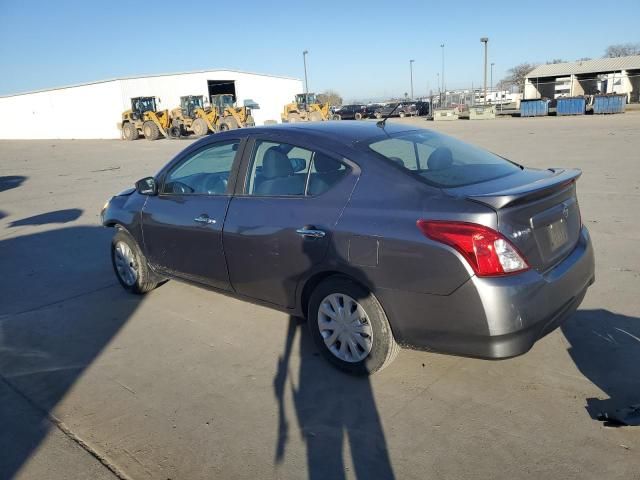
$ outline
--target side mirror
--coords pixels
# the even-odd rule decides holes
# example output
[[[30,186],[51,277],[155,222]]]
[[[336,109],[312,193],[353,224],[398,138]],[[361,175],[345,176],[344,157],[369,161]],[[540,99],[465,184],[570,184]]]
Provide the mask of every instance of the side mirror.
[[[146,177],[136,182],[135,186],[138,193],[142,195],[157,195],[157,185],[153,177]]]

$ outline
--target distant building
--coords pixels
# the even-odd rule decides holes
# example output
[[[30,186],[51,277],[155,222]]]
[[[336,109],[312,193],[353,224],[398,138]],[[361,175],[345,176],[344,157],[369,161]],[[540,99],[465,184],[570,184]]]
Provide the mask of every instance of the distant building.
[[[524,94],[525,99],[545,98],[554,99],[561,97],[588,95],[600,93],[607,94],[614,93],[627,95],[627,103],[640,103],[640,55],[626,57],[608,58],[574,62],[542,65],[537,67],[528,74],[525,79]]]
[[[131,108],[131,97],[155,96],[158,110],[173,109],[180,105],[180,96],[202,95],[206,103],[212,95],[231,94],[239,106],[250,99],[261,107],[251,111],[257,125],[262,125],[265,121],[278,119],[285,104],[291,102],[295,95],[303,91],[301,79],[229,70],[206,70],[203,71],[121,78],[0,97],[0,139],[111,139],[120,138],[119,122],[123,111]]]

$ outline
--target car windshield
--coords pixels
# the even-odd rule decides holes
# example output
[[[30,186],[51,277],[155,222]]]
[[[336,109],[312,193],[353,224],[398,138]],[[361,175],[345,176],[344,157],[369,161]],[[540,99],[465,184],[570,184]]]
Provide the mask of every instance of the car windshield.
[[[442,134],[428,131],[414,131],[405,133],[393,135],[382,140],[375,140],[367,145],[370,150],[403,167],[428,184],[443,188],[459,187],[491,180],[512,174],[520,170],[519,166],[496,155]]]

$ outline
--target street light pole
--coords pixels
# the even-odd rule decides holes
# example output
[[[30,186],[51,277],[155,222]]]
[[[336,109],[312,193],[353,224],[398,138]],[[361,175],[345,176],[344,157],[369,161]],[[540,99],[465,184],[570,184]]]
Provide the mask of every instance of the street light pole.
[[[440,45],[442,53],[442,64],[441,77],[442,87],[441,91],[446,93],[445,86],[445,76],[444,72],[445,66],[445,53],[444,49],[445,45],[444,43]]]
[[[491,66],[490,75],[490,91],[493,91],[493,72],[494,62],[493,62],[489,65]]]
[[[479,40],[484,44],[484,104],[486,104],[487,96],[487,54],[489,37],[483,37]]]
[[[305,104],[308,104],[308,83],[307,72],[306,55],[309,53],[308,50],[304,50],[303,53],[304,74],[305,80]]]
[[[411,59],[410,61],[409,59],[410,67],[410,85],[411,99],[412,101],[414,97],[413,82],[413,72],[412,68],[413,62],[416,60]]]

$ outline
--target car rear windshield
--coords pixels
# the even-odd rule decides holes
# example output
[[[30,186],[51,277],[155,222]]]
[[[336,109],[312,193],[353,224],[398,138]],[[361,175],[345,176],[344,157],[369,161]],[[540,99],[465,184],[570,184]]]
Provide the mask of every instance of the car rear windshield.
[[[376,153],[412,172],[427,183],[440,188],[448,188],[459,187],[491,180],[509,175],[520,170],[519,166],[496,155],[442,134],[428,131],[414,131],[393,135],[381,140],[375,140],[368,144],[369,148]]]

